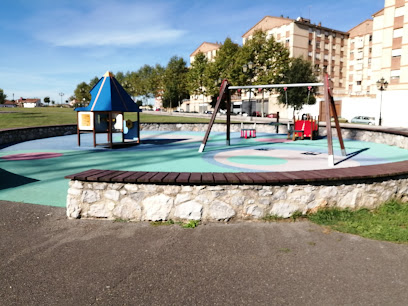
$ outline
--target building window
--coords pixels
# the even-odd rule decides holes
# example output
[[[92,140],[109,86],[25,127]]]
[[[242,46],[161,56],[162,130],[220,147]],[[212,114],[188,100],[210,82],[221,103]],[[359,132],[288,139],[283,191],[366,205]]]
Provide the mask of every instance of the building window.
[[[404,16],[405,10],[405,6],[401,6],[403,7],[399,7],[395,9],[395,17],[397,17]]]
[[[356,84],[359,86],[361,86],[361,81],[357,81]]]
[[[316,42],[316,48],[319,49],[320,47],[320,42]]]
[[[400,57],[402,54],[402,50],[401,48],[399,49],[393,49],[392,52],[392,57]]]
[[[312,57],[312,52],[309,52],[308,55],[310,57]]]
[[[391,75],[390,75],[392,80],[396,80],[400,78],[400,70],[391,70]]]
[[[320,60],[320,53],[316,53],[315,56],[316,59]]]
[[[309,40],[309,45],[312,45],[312,40]]]
[[[369,36],[369,40],[371,43],[372,39],[372,35]]]
[[[400,29],[395,29],[393,34],[393,38],[395,38],[402,37],[403,35],[403,28],[398,28]]]
[[[316,36],[320,37],[321,35],[321,34],[320,30],[316,30]]]

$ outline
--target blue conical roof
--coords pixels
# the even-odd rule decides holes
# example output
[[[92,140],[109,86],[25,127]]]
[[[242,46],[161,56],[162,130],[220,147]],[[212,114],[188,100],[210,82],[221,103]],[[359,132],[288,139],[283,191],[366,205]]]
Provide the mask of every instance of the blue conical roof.
[[[104,75],[99,81],[93,88],[90,93],[92,97],[91,101],[87,107],[76,108],[75,111],[106,111],[129,112],[142,112],[138,106],[132,99],[115,78],[111,72],[107,71]]]

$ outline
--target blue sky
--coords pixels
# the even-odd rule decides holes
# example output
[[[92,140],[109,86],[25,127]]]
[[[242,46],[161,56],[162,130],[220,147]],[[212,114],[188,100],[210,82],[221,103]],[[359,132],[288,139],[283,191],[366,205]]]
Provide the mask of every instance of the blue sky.
[[[63,100],[67,100],[81,81],[89,82],[95,76],[101,77],[108,69],[114,73],[121,71],[135,71],[145,64],[154,65],[158,63],[165,66],[173,55],[183,57],[188,63],[190,54],[203,42],[223,42],[227,36],[241,45],[242,35],[266,15],[278,16],[283,15],[294,19],[300,16],[311,19],[313,23],[322,22],[323,26],[343,31],[347,31],[384,7],[384,0],[288,0],[284,1],[262,0],[199,0],[146,1],[130,0],[0,0],[0,86],[10,99],[22,97],[28,98],[49,96],[58,103],[61,99],[58,93],[64,93]]]

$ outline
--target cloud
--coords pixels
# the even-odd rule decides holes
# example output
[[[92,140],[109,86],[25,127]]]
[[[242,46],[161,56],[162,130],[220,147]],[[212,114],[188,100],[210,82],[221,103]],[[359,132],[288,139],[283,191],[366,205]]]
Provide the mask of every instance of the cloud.
[[[29,23],[30,30],[37,39],[55,46],[66,47],[83,47],[87,48],[103,46],[120,47],[126,47],[135,46],[143,44],[163,44],[172,42],[184,35],[186,31],[174,27],[167,22],[166,13],[169,11],[166,4],[146,4],[111,3],[107,2],[103,6],[97,5],[83,9],[78,7],[74,9],[70,8],[44,11],[30,20]]]

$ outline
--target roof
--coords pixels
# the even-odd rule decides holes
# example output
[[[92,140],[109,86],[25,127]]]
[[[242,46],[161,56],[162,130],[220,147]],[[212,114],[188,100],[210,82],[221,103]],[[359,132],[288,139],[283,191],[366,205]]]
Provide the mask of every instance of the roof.
[[[348,31],[350,35],[351,38],[358,36],[366,35],[368,34],[372,34],[373,30],[373,20],[371,19],[367,19],[359,24]]]
[[[116,79],[111,72],[107,71],[90,92],[92,97],[91,101],[87,107],[76,108],[75,111],[105,111],[128,112],[141,112],[138,106],[132,99],[129,95],[123,88]]]
[[[273,28],[278,27],[292,23],[294,20],[289,18],[270,16],[265,16],[256,24],[244,34],[243,33],[242,38],[250,36],[255,30],[260,30],[264,32]]]
[[[383,7],[382,9],[372,15],[372,17],[376,17],[384,15],[384,10],[385,10]]]
[[[5,100],[4,104],[7,105],[16,105],[16,103],[12,101],[8,100]]]
[[[205,53],[206,53],[213,50],[218,50],[221,46],[221,44],[217,43],[203,42],[189,57],[194,56],[200,52]]]
[[[40,99],[26,99],[21,102],[25,103],[35,103],[40,102]]]

